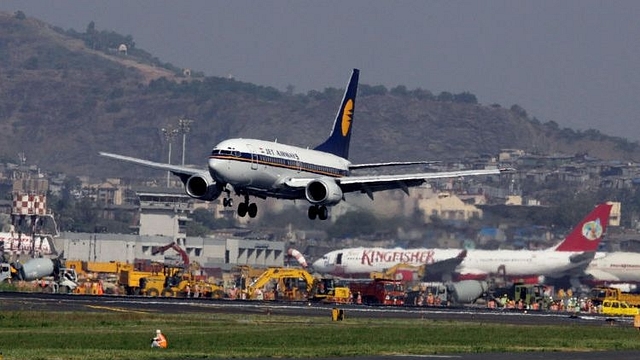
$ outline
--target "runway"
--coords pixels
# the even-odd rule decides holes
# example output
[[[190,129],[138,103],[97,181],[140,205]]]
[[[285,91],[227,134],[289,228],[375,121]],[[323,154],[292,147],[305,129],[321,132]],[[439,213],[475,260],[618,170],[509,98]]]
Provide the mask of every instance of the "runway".
[[[0,292],[0,310],[43,311],[165,313],[169,311],[173,313],[210,313],[267,314],[274,316],[294,316],[331,317],[331,310],[337,306],[326,304],[257,302],[252,301],[196,299],[152,298],[142,297],[118,296],[63,295],[53,294]],[[372,307],[357,305],[339,305],[347,318],[373,318],[402,319],[413,318],[448,321],[463,321],[528,325],[556,325],[593,326],[595,331],[600,327],[623,326],[633,326],[631,318],[608,321],[606,317],[598,315],[571,315],[564,313],[553,313],[491,310],[479,308],[456,308]],[[605,357],[614,357],[618,360],[640,359],[640,350],[631,352],[581,352],[577,353],[557,352],[458,354],[442,355],[360,357],[355,359],[457,359],[490,359],[494,360],[513,359],[525,360],[532,359],[599,359]]]

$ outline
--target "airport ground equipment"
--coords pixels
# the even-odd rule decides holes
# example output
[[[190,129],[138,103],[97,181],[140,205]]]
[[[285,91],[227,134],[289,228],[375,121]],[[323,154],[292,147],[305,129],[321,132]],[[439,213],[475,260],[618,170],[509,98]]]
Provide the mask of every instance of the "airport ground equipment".
[[[420,284],[416,290],[408,291],[405,300],[405,304],[420,306],[424,305],[431,306],[442,306],[470,304],[474,302],[488,292],[488,285],[486,281],[466,280],[457,282],[440,282],[424,283]]]
[[[120,269],[118,280],[118,285],[124,289],[125,294],[130,295],[140,295],[142,287],[141,279],[157,275],[163,271],[163,266],[157,263],[153,265],[152,271],[141,271],[134,269],[133,265],[126,266]]]
[[[601,313],[605,315],[616,316],[633,316],[640,315],[640,308],[635,307],[631,306],[626,302],[617,300],[609,299],[605,299],[602,303],[601,309]]]
[[[373,305],[395,305],[399,306],[404,304],[405,292],[404,286],[401,281],[389,279],[372,279],[374,280],[362,281],[354,281],[349,284],[350,291],[356,299],[356,303],[360,301],[364,304]]]
[[[422,280],[424,278],[425,274],[426,265],[417,266],[409,264],[403,263],[399,263],[389,268],[382,272],[374,272],[370,273],[371,279],[390,279],[399,280],[405,282],[405,284]]]
[[[63,293],[68,293],[76,289],[78,285],[78,279],[77,274],[74,269],[64,267],[61,262],[47,258],[33,258],[23,263],[2,263],[0,266],[0,281],[10,280],[13,281],[35,281],[36,285],[44,292]]]
[[[185,273],[182,267],[169,266],[165,265],[162,273],[157,274],[140,279],[141,287],[141,294],[153,297],[161,296],[164,297],[196,297],[215,298],[217,299],[226,297],[222,286],[202,280],[199,280],[190,273]]]
[[[624,292],[618,288],[610,287],[596,287],[590,290],[590,298],[593,304],[597,306],[603,303],[604,300],[609,299],[614,300],[623,301],[634,307],[640,307],[640,293],[634,293]]]
[[[327,303],[351,303],[353,300],[353,296],[345,281],[332,278],[322,278],[318,279],[315,279],[309,296],[309,300]]]
[[[189,268],[190,263],[190,259],[188,255],[185,250],[180,247],[177,243],[173,242],[152,251],[152,255],[156,255],[165,251],[169,249],[173,249],[175,251],[180,255],[182,262],[182,264],[185,269]]]
[[[532,308],[536,308],[541,310],[548,309],[552,301],[552,300],[545,292],[545,286],[541,284],[528,284],[516,283],[509,287],[505,288],[501,288],[493,290],[489,297],[495,299],[500,303],[505,295],[516,303],[518,303],[521,299],[525,307]]]
[[[307,300],[314,284],[314,278],[310,273],[303,269],[293,268],[273,267],[267,269],[259,276],[252,281],[242,290],[246,299],[261,300],[268,300],[266,299],[297,301]],[[276,294],[272,296],[269,294]]]

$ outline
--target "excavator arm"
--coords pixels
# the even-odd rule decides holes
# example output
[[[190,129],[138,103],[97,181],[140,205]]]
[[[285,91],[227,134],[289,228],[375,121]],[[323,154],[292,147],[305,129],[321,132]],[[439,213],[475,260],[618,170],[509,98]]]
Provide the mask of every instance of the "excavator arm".
[[[190,261],[189,257],[185,250],[182,249],[179,245],[174,242],[171,243],[163,246],[156,249],[152,251],[152,255],[156,255],[160,253],[164,253],[164,251],[171,249],[175,250],[181,257],[183,264],[185,269],[189,267]]]

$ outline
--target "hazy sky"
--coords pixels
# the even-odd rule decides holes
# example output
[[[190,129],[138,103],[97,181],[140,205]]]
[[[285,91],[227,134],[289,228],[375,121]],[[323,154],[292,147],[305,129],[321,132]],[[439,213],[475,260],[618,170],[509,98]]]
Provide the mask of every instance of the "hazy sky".
[[[517,104],[542,121],[555,120],[560,126],[583,130],[593,128],[607,134],[640,141],[640,0],[615,1],[574,0],[498,1],[394,1],[354,0],[350,1],[186,0],[181,1],[151,0],[138,1],[126,0],[93,1],[85,0],[1,0],[0,11],[13,12],[17,10],[63,28],[84,31],[91,20],[98,30],[112,30],[125,35],[132,35],[137,46],[157,56],[161,61],[203,72],[209,76],[233,76],[238,80],[283,89],[292,84],[295,92],[345,87],[352,68],[361,68],[360,82],[365,84],[427,89],[437,94],[442,91],[474,93],[482,104],[498,103],[505,107]]]

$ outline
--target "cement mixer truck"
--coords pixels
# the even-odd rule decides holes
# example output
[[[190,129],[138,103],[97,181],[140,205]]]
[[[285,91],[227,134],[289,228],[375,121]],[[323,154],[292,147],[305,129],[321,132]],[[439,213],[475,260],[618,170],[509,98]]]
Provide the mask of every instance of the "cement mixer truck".
[[[34,258],[22,263],[17,262],[9,264],[5,263],[0,264],[0,281],[35,281],[42,291],[56,293],[68,293],[73,291],[78,285],[77,273],[72,269],[63,267],[59,261],[46,258]]]
[[[473,303],[484,294],[488,291],[489,288],[487,283],[483,281],[469,280],[465,280],[457,282],[445,282],[423,283],[418,286],[418,289],[407,293],[405,304],[417,306],[456,306]]]

